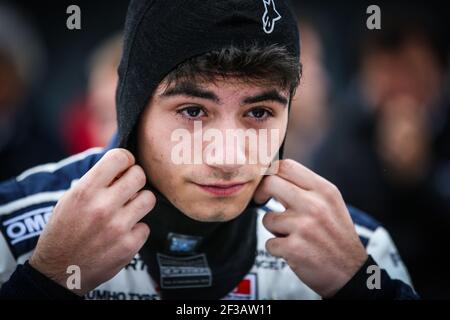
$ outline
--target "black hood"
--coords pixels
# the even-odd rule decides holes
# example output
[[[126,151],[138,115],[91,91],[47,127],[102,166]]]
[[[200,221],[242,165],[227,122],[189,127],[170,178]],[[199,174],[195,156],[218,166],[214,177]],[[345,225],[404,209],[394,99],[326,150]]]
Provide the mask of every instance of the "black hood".
[[[255,43],[262,47],[276,44],[285,47],[292,56],[300,58],[298,23],[284,0],[132,0],[128,10],[125,26],[123,55],[119,68],[119,82],[116,96],[118,125],[118,145],[135,153],[134,135],[138,120],[156,88],[167,74],[187,59],[232,45],[239,48]],[[152,277],[158,284],[163,299],[218,299],[226,296],[250,270],[254,262],[257,243],[256,234],[256,206],[253,202],[236,218],[227,222],[206,223],[192,220],[177,209],[157,190],[149,183],[147,187],[157,195],[157,206],[143,220],[152,228],[149,239],[140,252]]]
[[[212,1],[198,0],[131,0],[125,23],[123,55],[118,69],[119,81],[116,98],[119,133],[119,143],[121,147],[127,147],[132,133],[143,110],[156,88],[168,73],[181,63],[193,57],[228,46],[245,47],[251,44],[258,44],[262,47],[276,44],[285,47],[292,56],[299,58],[300,54],[298,26],[296,19],[284,0],[216,0]]]

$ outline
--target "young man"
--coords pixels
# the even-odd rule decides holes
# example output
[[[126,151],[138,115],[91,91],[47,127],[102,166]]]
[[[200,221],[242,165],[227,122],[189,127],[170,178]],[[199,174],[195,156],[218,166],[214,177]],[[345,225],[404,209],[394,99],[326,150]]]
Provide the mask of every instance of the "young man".
[[[229,299],[238,298],[261,299],[375,298],[396,299],[417,297],[409,285],[409,277],[386,231],[365,214],[346,206],[337,189],[327,181],[294,161],[281,160],[276,174],[264,175],[269,163],[236,160],[247,159],[254,150],[246,143],[216,149],[215,161],[204,161],[209,148],[200,129],[221,134],[228,131],[255,130],[258,139],[269,144],[269,149],[281,150],[287,127],[290,100],[298,84],[301,71],[297,23],[285,3],[280,0],[215,1],[173,0],[169,1],[132,1],[127,16],[124,51],[119,71],[117,102],[119,134],[108,150],[91,150],[57,163],[34,168],[0,185],[1,253],[0,267],[1,295],[7,297],[27,297],[113,299],[159,298],[166,299]],[[178,162],[174,156],[179,145],[173,135],[181,130],[191,143],[183,150],[192,151],[195,160]],[[278,132],[278,138],[263,138],[264,130]],[[80,285],[71,281],[74,270],[80,271]],[[222,161],[227,156],[236,161]]]

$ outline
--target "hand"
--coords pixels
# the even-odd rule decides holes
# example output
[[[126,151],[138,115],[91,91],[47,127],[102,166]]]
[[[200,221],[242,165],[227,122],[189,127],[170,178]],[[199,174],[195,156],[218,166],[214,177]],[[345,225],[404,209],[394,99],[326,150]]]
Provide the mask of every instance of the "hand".
[[[273,197],[281,203],[287,210],[282,213],[270,212],[264,215],[263,222],[264,226],[277,237],[266,241],[266,249],[274,256],[283,258],[302,281],[322,297],[331,297],[348,282],[364,263],[367,258],[367,254],[357,234],[349,213],[338,189],[331,183],[300,164],[292,160],[280,160],[278,174],[265,177],[256,191],[254,196],[257,203],[262,203]]]
[[[72,289],[77,295],[83,295],[114,276],[125,266],[129,263],[145,242],[149,235],[150,230],[146,224],[139,222],[154,206],[156,199],[152,192],[142,189],[146,183],[146,179],[143,169],[135,164],[135,159],[129,151],[122,149],[115,149],[106,153],[98,163],[82,177],[76,185],[64,194],[55,207],[47,225],[40,237],[35,250],[29,262],[31,266],[66,288],[67,278],[71,275],[66,272],[69,265],[77,265],[81,272],[81,289]]]

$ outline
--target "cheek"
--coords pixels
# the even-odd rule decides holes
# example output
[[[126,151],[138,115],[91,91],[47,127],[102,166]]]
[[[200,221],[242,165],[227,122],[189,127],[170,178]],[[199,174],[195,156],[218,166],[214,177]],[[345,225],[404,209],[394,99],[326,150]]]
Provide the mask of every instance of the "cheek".
[[[286,110],[284,112],[282,119],[280,121],[280,126],[282,133],[283,138],[286,133],[289,119],[289,112],[287,107]]]
[[[171,149],[170,141],[172,130],[169,119],[165,119],[164,116],[156,113],[148,111],[143,115],[139,130],[139,145],[141,153],[145,153],[149,157],[157,161],[163,161],[169,156],[170,158],[170,147]]]
[[[152,179],[154,184],[166,183],[171,180],[170,175],[172,171],[170,158],[171,154],[171,147],[170,140],[172,129],[168,126],[163,124],[171,123],[165,119],[157,118],[149,112],[148,112],[143,115],[139,128],[138,135],[138,158],[148,177]]]
[[[263,154],[267,151],[273,155],[275,155],[284,140],[286,133],[287,129],[288,117],[287,113],[281,116],[276,118],[264,131],[264,135],[260,134],[259,138],[264,144],[258,146],[259,149],[265,146],[265,148],[260,150]]]

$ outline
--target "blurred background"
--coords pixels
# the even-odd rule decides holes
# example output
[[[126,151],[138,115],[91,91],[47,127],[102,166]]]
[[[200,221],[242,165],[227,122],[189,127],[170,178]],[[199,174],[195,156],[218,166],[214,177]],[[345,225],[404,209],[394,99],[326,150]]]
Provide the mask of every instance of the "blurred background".
[[[450,299],[450,279],[447,275],[447,250],[450,242],[446,236],[450,231],[450,79],[448,60],[450,56],[450,14],[443,1],[310,1],[293,1],[299,17],[304,74],[292,107],[285,155],[306,165],[337,185],[348,203],[371,214],[389,230],[409,271],[416,289],[423,298]],[[34,165],[57,160],[94,146],[105,146],[116,129],[114,94],[117,82],[117,67],[121,54],[121,34],[128,1],[43,1],[0,1],[0,181],[9,178]],[[73,3],[81,7],[81,30],[67,30],[67,7]],[[381,30],[368,30],[366,9],[373,3],[381,8]]]

